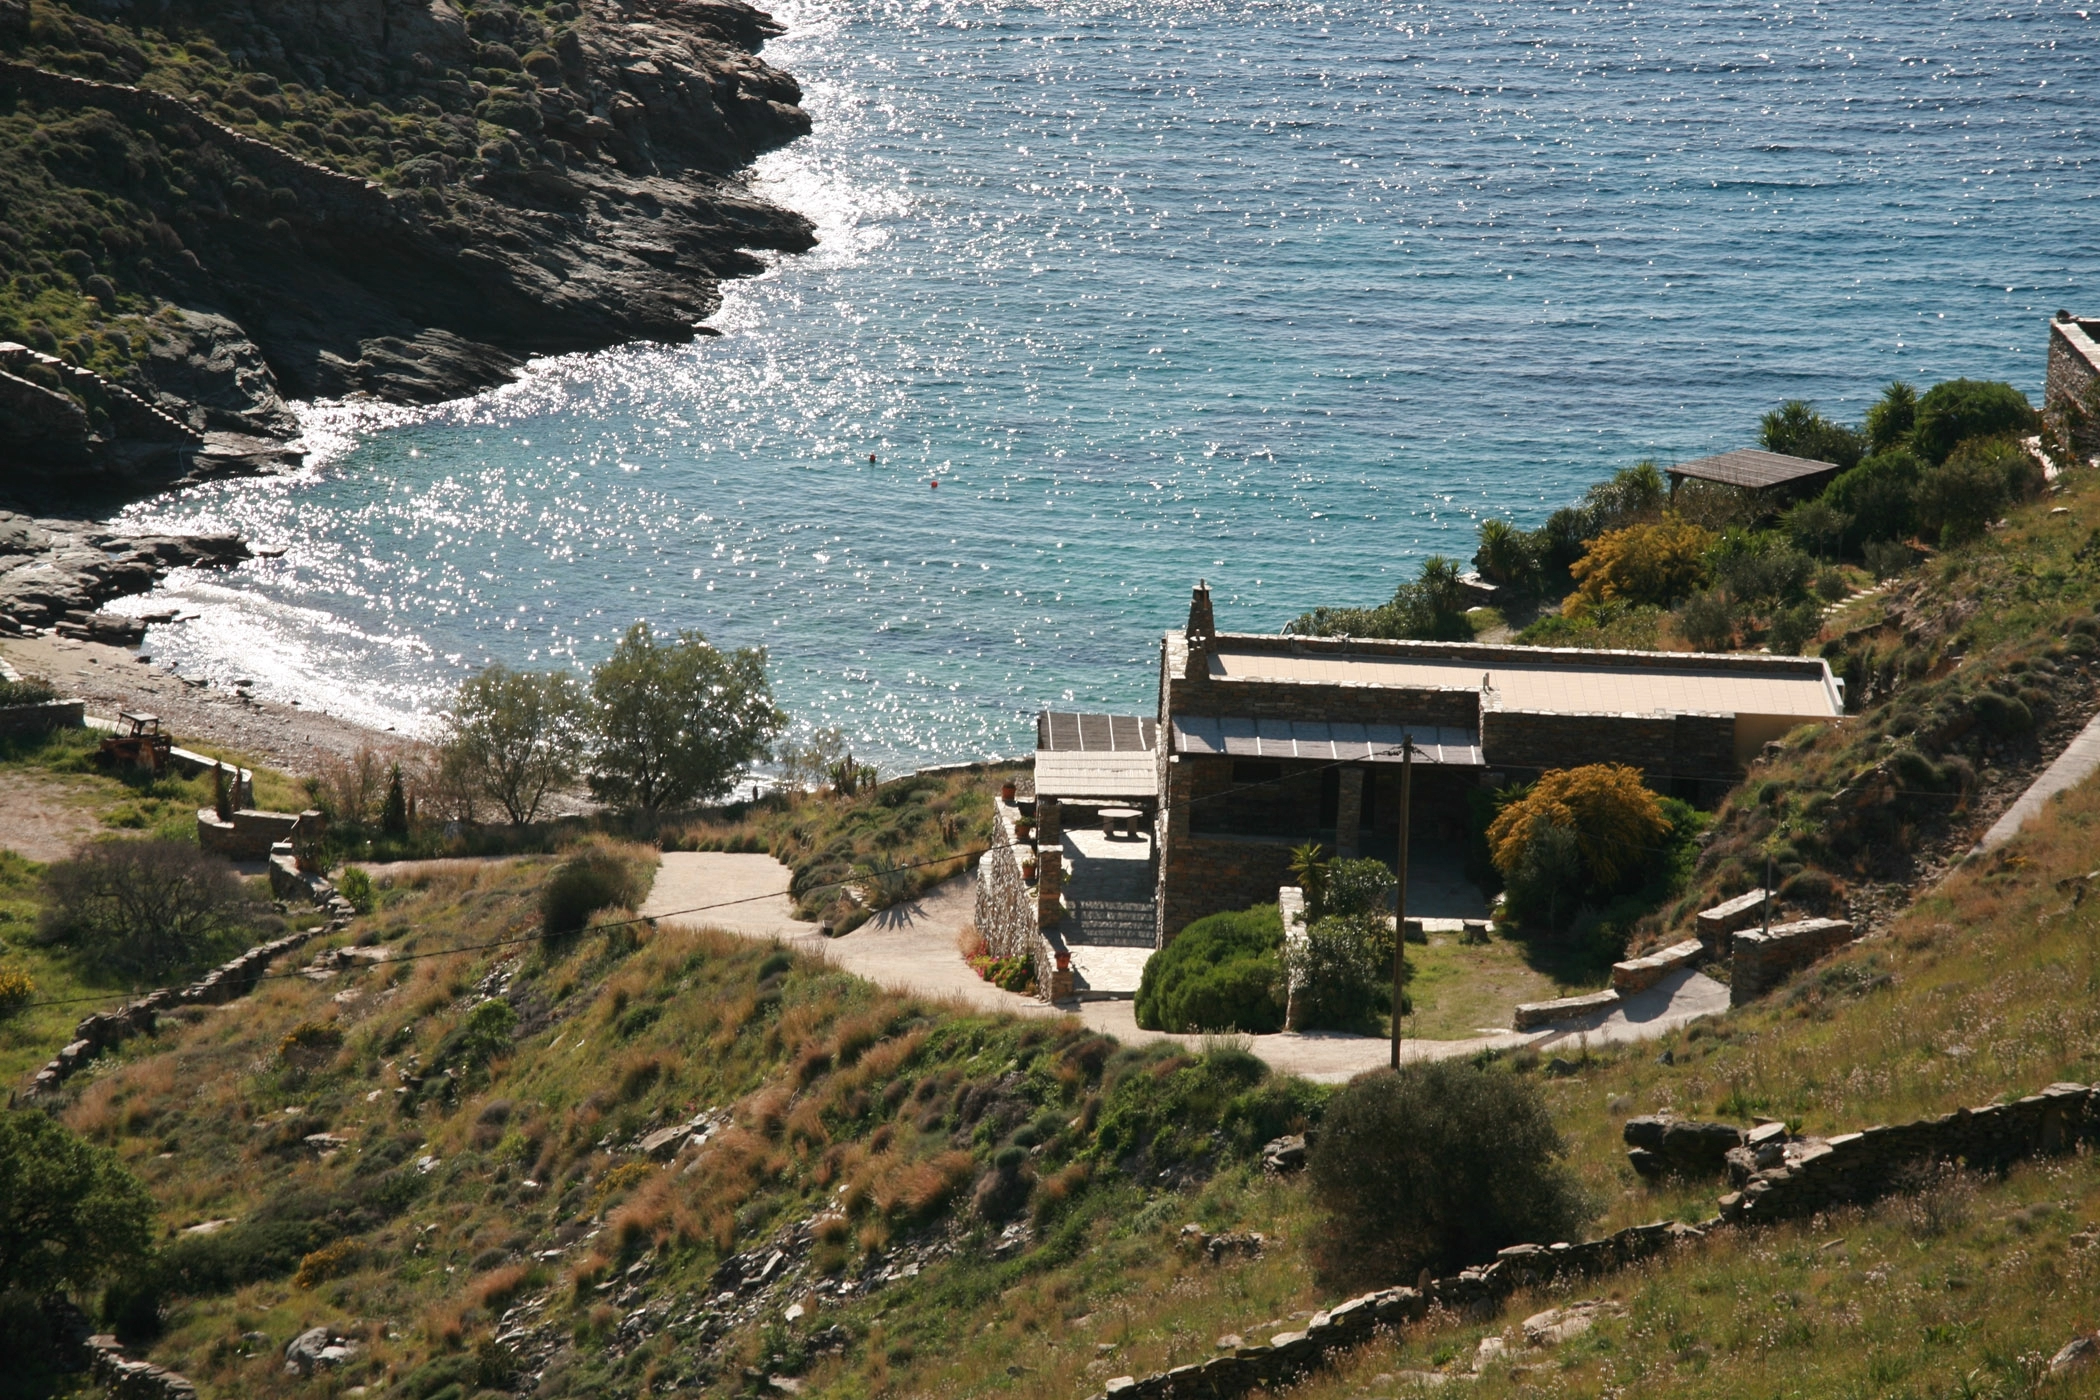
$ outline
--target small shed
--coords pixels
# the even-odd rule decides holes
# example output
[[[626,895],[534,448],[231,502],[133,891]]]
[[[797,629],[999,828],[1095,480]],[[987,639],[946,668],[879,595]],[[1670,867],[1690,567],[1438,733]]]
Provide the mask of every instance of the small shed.
[[[1788,496],[1808,496],[1821,491],[1841,470],[1836,464],[1756,449],[1739,449],[1667,467],[1673,499],[1678,486],[1684,479],[1697,479],[1756,491],[1776,491]]]

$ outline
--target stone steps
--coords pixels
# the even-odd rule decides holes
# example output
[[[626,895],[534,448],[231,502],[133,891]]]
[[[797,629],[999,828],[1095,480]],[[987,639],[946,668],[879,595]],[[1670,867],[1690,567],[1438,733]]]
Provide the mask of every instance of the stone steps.
[[[1156,905],[1151,901],[1089,900],[1073,900],[1069,914],[1059,931],[1067,944],[1096,946],[1155,947],[1157,939]]]

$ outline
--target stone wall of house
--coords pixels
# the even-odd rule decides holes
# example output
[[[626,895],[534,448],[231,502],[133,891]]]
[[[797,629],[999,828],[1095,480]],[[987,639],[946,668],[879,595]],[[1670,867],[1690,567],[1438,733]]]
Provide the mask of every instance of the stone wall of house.
[[[1014,823],[1018,809],[995,799],[995,843],[979,860],[975,911],[976,923],[990,953],[1000,957],[1027,957],[1032,963],[1038,995],[1051,1002],[1070,998],[1074,984],[1066,946],[1053,928],[1044,929],[1039,888],[1024,880],[1019,863],[1024,848],[1016,841]]]
[[[2061,315],[2051,322],[2045,385],[2045,410],[2053,425],[2070,436],[2076,450],[2087,455],[2100,454],[2100,348],[2100,321]]]
[[[1568,766],[1572,762],[1626,764],[1640,769],[1650,778],[1693,777],[1734,779],[1739,770],[1735,755],[1734,717],[1727,715],[1701,714],[1670,715],[1564,714],[1504,709],[1491,705],[1482,710],[1480,735],[1483,753],[1494,770],[1529,773]]]

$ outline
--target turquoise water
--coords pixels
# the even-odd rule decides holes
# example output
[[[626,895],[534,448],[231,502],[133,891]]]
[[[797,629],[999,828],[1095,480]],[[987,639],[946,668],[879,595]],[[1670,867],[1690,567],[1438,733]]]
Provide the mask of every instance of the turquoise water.
[[[1853,419],[1889,378],[2004,377],[2039,397],[2048,315],[2092,301],[2100,248],[2091,87],[2097,21],[2069,6],[1648,4],[794,3],[775,6],[792,31],[767,51],[806,85],[815,134],[762,163],[754,183],[819,222],[822,246],[728,292],[716,339],[545,361],[516,386],[434,412],[311,406],[312,469],[289,480],[212,485],[129,513],[161,524],[233,526],[286,551],[229,575],[178,577],[167,590],[196,620],[154,630],[152,650],[190,674],[254,678],[258,692],[408,728],[480,661],[588,666],[634,618],[771,649],[778,693],[802,724],[838,725],[886,768],[1025,748],[1039,704],[1150,708],[1160,631],[1182,621],[1191,582],[1210,579],[1225,628],[1270,629],[1313,604],[1376,602],[1432,551],[1469,555],[1481,516],[1535,521],[1616,466],[1749,444],[1760,412],[1794,394]]]

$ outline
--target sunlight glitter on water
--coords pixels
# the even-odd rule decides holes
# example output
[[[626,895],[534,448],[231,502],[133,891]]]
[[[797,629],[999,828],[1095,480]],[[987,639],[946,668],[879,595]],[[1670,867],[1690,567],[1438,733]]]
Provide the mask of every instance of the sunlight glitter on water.
[[[1485,513],[1532,522],[1614,466],[1746,444],[1761,412],[1794,393],[1852,418],[1889,378],[2002,377],[2039,392],[2046,316],[2078,298],[2100,248],[2084,73],[2090,23],[2058,5],[1984,17],[1951,3],[1756,16],[1736,9],[1236,3],[795,3],[767,57],[802,80],[814,135],[759,162],[753,187],[817,222],[819,248],[726,289],[715,338],[539,361],[516,384],[437,410],[318,404],[303,411],[313,457],[295,478],[210,485],[126,513],[160,527],[230,527],[287,552],[222,576],[179,576],[140,611],[176,604],[200,619],[154,630],[153,650],[195,674],[254,676],[262,693],[409,726],[481,660],[588,666],[634,618],[770,648],[780,697],[804,725],[837,724],[886,768],[1023,748],[1038,704],[1150,708],[1160,631],[1179,622],[1195,577],[1212,580],[1226,627],[1268,628],[1317,603],[1374,603],[1434,550],[1466,556]]]

